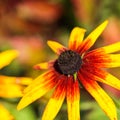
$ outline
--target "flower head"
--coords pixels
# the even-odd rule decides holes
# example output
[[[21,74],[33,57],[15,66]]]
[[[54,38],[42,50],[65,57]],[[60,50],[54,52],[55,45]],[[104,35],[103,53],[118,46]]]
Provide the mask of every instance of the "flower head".
[[[34,66],[37,69],[48,69],[48,71],[39,76],[25,89],[23,97],[20,102],[17,109],[21,109],[33,102],[55,87],[55,90],[46,107],[42,117],[42,120],[53,120],[57,114],[65,98],[66,98],[67,102],[68,112],[68,119],[71,120],[80,120],[80,113],[79,109],[80,93],[79,83],[81,83],[86,90],[93,96],[103,110],[108,116],[111,120],[117,120],[116,109],[114,104],[112,100],[106,93],[99,85],[97,81],[107,84],[115,88],[120,90],[120,81],[115,77],[102,69],[100,68],[107,68],[116,67],[120,66],[120,59],[119,61],[120,54],[110,54],[119,50],[120,50],[119,45],[120,47],[120,42],[110,45],[89,51],[89,50],[94,44],[96,40],[103,31],[107,25],[108,21],[105,21],[99,26],[91,33],[89,35],[85,40],[83,40],[84,36],[86,30],[78,27],[75,27],[72,31],[69,40],[68,48],[65,47],[57,42],[53,41],[48,41],[48,44],[55,53],[57,53],[58,57],[56,60],[38,64]]]

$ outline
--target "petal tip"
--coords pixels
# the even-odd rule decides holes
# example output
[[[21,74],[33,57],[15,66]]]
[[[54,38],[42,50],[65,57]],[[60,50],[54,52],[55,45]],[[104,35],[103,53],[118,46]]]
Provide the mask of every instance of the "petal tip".
[[[100,25],[102,25],[106,27],[109,21],[107,20],[106,20]]]
[[[23,108],[19,105],[21,104],[18,104],[17,109],[19,111]]]
[[[17,107],[18,112],[19,111],[23,109],[27,106],[27,103],[24,99],[23,101],[23,97],[18,104]]]
[[[37,70],[41,70],[41,69],[38,65],[34,65],[33,68],[33,69]]]
[[[47,43],[49,47],[51,44],[51,43],[55,42],[51,40],[48,40]]]
[[[74,30],[79,30],[85,32],[86,30],[86,29],[78,27],[79,26],[77,26],[72,29]]]
[[[62,45],[59,43],[55,41],[49,41],[51,40],[47,41],[48,46],[56,53],[59,54],[65,50],[66,48]]]
[[[18,54],[20,54],[18,50],[7,50],[9,51],[15,55],[16,55],[16,57],[20,55]]]

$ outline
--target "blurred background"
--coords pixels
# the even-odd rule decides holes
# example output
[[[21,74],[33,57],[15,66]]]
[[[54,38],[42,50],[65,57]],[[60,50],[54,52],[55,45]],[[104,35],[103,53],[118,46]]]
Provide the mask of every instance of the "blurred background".
[[[70,32],[73,28],[73,27],[78,26],[87,29],[86,36],[97,26],[102,22],[107,19],[110,21],[107,27],[95,44],[93,48],[99,47],[110,44],[115,42],[120,41],[120,0],[0,0],[0,52],[9,49],[16,49],[20,52],[20,56],[16,59],[8,66],[0,70],[0,74],[4,75],[15,76],[28,76],[34,78],[41,74],[42,71],[33,70],[33,66],[41,62],[47,61],[54,58],[55,56],[46,43],[47,40],[54,40],[59,42],[67,46],[69,36]],[[13,116],[15,120],[40,120],[45,106],[48,101],[50,97],[51,93],[49,93],[43,97],[19,112],[15,109],[19,99],[5,99],[1,98],[0,100],[5,103],[7,108]],[[98,105],[88,93],[81,88],[81,120],[109,120]],[[106,85],[102,85],[104,88],[115,101],[118,109],[119,114],[120,92]],[[67,114],[66,101],[62,107],[55,120],[67,120]],[[109,69],[108,71],[120,79],[120,68],[115,68],[113,69]]]

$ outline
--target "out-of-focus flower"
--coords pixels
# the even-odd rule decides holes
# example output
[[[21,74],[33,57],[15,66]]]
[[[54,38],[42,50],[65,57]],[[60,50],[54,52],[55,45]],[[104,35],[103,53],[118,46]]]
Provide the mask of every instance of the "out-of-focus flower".
[[[11,98],[22,97],[24,88],[31,83],[32,79],[31,78],[23,77],[16,77],[4,76],[0,75],[0,97],[7,98]]]
[[[109,18],[109,23],[107,27],[102,36],[103,36],[104,40],[105,45],[106,44],[110,44],[116,42],[120,41],[119,40],[120,35],[119,37],[120,33],[120,23],[118,19],[114,17],[110,17],[112,18]]]
[[[0,35],[5,35],[21,34],[25,33],[28,34],[37,34],[44,31],[51,31],[52,28],[54,31],[53,26],[57,24],[58,20],[61,18],[62,14],[62,8],[60,3],[52,2],[51,2],[48,0],[41,1],[35,0],[23,0],[25,1],[17,0],[13,0],[9,1],[5,0],[4,2],[2,1],[0,1],[0,27]],[[49,25],[50,27],[47,26]]]
[[[89,23],[93,22],[94,19],[93,14],[94,13],[95,15],[96,11],[96,4],[94,0],[83,0],[85,1],[79,0],[71,0],[73,4],[74,13],[76,17],[76,18],[79,22],[84,23],[91,24]]]
[[[56,22],[61,16],[62,9],[61,8],[60,4],[52,3],[51,3],[47,1],[27,1],[23,2],[17,6],[18,15],[22,18],[27,19],[38,21],[38,22],[46,24],[50,24]]]
[[[12,60],[16,58],[18,55],[19,54],[18,51],[14,50],[6,50],[8,51],[1,52],[0,55],[0,69],[10,64]]]
[[[113,101],[99,85],[97,82],[99,82],[107,84],[115,88],[120,90],[120,83],[119,79],[118,79],[109,73],[102,69],[103,68],[109,68],[116,67],[120,66],[120,60],[117,58],[120,57],[120,54],[111,54],[119,50],[120,42],[114,44],[99,48],[94,50],[88,51],[94,44],[96,40],[103,31],[107,25],[108,21],[105,21],[99,26],[83,41],[84,35],[86,30],[82,28],[76,27],[73,29],[70,36],[68,48],[65,47],[57,42],[52,41],[48,41],[48,44],[55,53],[57,53],[58,57],[56,60],[51,61],[43,63],[36,65],[35,66],[36,69],[48,69],[48,71],[39,76],[24,90],[24,94],[23,97],[18,105],[19,110],[23,108],[42,96],[53,88],[55,87],[55,90],[46,107],[42,117],[42,120],[53,120],[59,111],[62,105],[65,98],[66,96],[68,111],[68,119],[71,120],[80,120],[80,113],[79,109],[80,94],[79,83],[81,83],[86,90],[93,96],[103,110],[110,119],[111,120],[117,120],[117,117],[116,108]]]
[[[37,62],[39,61],[37,60],[44,60],[45,58],[46,52],[45,54],[44,46],[44,42],[43,42],[41,37],[35,36],[15,36],[7,39],[10,40],[6,42],[8,43],[15,49],[19,51],[20,51],[19,59],[21,63],[28,65],[32,65],[32,66]],[[37,57],[34,57],[35,56]]]
[[[13,116],[9,113],[5,107],[0,103],[0,111],[1,115],[0,116],[0,120],[14,120]]]
[[[32,80],[31,78],[23,77],[18,77],[6,76],[0,75],[0,97],[3,98],[11,98],[22,97],[23,93],[24,92],[22,92],[25,87],[29,84],[30,84]],[[12,62],[19,54],[17,50],[7,50],[5,51],[0,53],[0,69],[6,66]],[[7,110],[8,109],[5,109],[3,105],[0,102],[0,114],[1,112],[0,119],[3,120],[13,120],[13,118],[9,113]]]

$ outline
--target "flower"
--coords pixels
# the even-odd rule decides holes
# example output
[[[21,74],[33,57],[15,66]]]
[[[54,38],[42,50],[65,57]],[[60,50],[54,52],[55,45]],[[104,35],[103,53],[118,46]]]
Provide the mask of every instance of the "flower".
[[[120,81],[114,76],[109,73],[103,69],[101,68],[109,68],[116,67],[120,66],[120,59],[119,61],[120,54],[110,54],[119,50],[120,50],[119,45],[120,47],[120,42],[114,44],[88,51],[94,44],[96,40],[103,31],[108,23],[107,19],[91,33],[89,35],[85,40],[83,40],[84,36],[86,30],[78,27],[75,27],[72,31],[70,35],[68,48],[65,47],[57,42],[53,41],[48,41],[48,44],[53,51],[58,54],[58,58],[55,60],[38,64],[34,66],[37,69],[48,69],[48,71],[39,76],[24,90],[24,94],[21,100],[18,105],[18,110],[22,109],[23,108],[42,96],[53,88],[55,87],[55,90],[46,107],[42,117],[42,120],[53,120],[57,114],[62,105],[65,98],[66,97],[68,112],[68,119],[71,120],[80,120],[80,113],[79,109],[80,105],[79,106],[80,96],[80,90],[79,83],[81,83],[86,90],[93,96],[103,110],[110,119],[111,120],[117,120],[117,117],[116,108],[112,100],[99,85],[97,82],[101,82],[109,85],[115,88],[120,90]]]
[[[1,112],[0,119],[3,120],[14,120],[13,116],[9,113],[5,107],[0,103],[0,114]]]
[[[7,98],[11,98],[22,97],[23,96],[23,92],[24,88],[32,82],[32,78],[26,77],[21,77],[7,76],[0,75],[0,97]]]
[[[3,98],[11,98],[22,97],[23,93],[24,92],[22,92],[25,87],[29,84],[31,83],[32,79],[28,77],[20,77],[8,76],[0,75],[0,97]],[[17,50],[7,50],[5,51],[0,53],[0,69],[1,69],[6,66],[10,64],[19,54]],[[4,106],[1,101],[0,103],[0,111],[1,115],[0,116],[0,120],[13,120],[14,118]]]
[[[0,97],[9,98],[22,97],[23,93],[22,92],[25,87],[26,86],[31,83],[32,79],[28,77],[20,77],[8,76],[0,75]],[[10,64],[19,54],[17,50],[7,50],[5,51],[0,53],[0,69],[1,69],[6,66]]]
[[[7,50],[0,53],[0,69],[10,64],[19,54],[19,52],[15,50]]]

